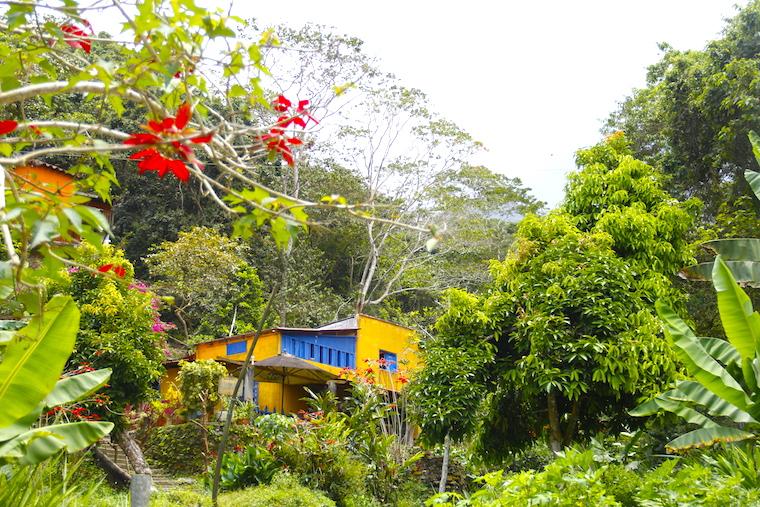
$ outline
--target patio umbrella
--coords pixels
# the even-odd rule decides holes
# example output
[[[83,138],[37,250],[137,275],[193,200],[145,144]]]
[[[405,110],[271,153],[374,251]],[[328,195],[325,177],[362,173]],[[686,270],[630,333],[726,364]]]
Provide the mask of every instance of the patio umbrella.
[[[284,385],[301,385],[321,383],[339,378],[338,376],[291,354],[284,353],[259,361],[253,362],[254,380],[261,382],[281,383],[281,412],[284,412]]]

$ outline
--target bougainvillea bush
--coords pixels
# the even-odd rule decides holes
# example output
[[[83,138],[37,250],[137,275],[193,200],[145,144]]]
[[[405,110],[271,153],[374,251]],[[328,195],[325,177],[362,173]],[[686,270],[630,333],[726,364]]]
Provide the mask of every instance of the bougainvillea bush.
[[[154,386],[164,372],[162,362],[166,359],[164,330],[170,325],[161,321],[159,311],[160,301],[145,284],[134,280],[132,264],[123,257],[123,252],[108,245],[97,247],[83,243],[74,253],[78,263],[83,265],[70,267],[55,281],[48,286],[49,291],[71,295],[81,312],[80,328],[73,353],[69,360],[69,369],[112,368],[113,372],[109,387],[103,391],[103,402],[92,408],[93,412],[108,420],[120,423],[126,407],[150,400],[155,393]]]

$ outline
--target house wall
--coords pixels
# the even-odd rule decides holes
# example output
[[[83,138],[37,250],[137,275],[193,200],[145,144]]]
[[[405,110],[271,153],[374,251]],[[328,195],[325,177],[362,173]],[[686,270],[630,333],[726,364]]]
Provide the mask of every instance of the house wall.
[[[72,195],[76,189],[73,183],[74,179],[73,176],[46,167],[32,166],[22,166],[14,168],[13,172],[22,179],[21,185],[27,190],[43,190],[52,193],[56,193],[63,197],[68,197]]]
[[[404,327],[376,318],[360,314],[358,322],[357,355],[357,367],[366,368],[365,358],[374,363],[379,360],[381,350],[397,354],[397,372],[393,373],[386,371],[377,372],[378,368],[373,366],[377,374],[376,381],[388,389],[396,391],[402,388],[398,381],[399,374],[406,374],[417,367],[418,361],[418,348],[416,342],[416,333],[411,329]]]
[[[243,341],[243,338],[234,338],[203,343],[196,345],[196,359],[216,359],[221,357],[244,362],[247,352],[227,355],[227,344]],[[263,360],[281,353],[281,340],[280,331],[271,330],[261,334],[254,350],[254,360]],[[258,407],[263,410],[279,411],[281,406],[281,385],[276,383],[260,382],[258,386]],[[289,386],[285,385],[285,412],[295,412],[305,408],[305,403],[299,400],[307,394],[301,386]],[[246,339],[246,352],[253,343],[253,336]]]
[[[170,386],[173,385],[178,388],[176,379],[179,372],[179,367],[167,367],[165,375],[161,379],[159,384],[159,388],[162,399],[166,399],[168,391]]]

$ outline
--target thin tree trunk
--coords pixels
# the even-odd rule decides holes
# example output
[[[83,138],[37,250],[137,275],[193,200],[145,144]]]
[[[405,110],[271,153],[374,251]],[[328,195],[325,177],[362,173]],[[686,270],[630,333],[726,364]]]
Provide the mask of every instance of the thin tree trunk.
[[[559,414],[555,392],[551,391],[547,394],[548,414],[550,429],[550,447],[553,452],[556,453],[560,452],[562,448],[562,433],[560,425]]]
[[[130,463],[136,474],[152,475],[152,472],[145,459],[141,449],[129,431],[123,430],[115,434],[118,443],[126,455]]]
[[[581,401],[577,399],[572,402],[571,412],[569,416],[563,439],[563,446],[569,446],[571,442],[575,432],[579,418]]]
[[[448,478],[448,474],[450,454],[450,436],[447,432],[444,442],[444,452],[441,473],[441,478],[439,484],[438,492],[443,494],[446,490],[446,486]]]
[[[90,451],[93,455],[96,462],[107,474],[110,483],[120,487],[124,487],[129,485],[131,478],[129,474],[120,467],[105,454],[95,446],[91,446]]]

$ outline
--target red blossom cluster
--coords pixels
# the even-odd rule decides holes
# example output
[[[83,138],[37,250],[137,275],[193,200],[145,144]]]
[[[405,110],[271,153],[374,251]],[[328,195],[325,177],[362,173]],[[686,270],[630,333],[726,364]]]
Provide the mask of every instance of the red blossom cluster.
[[[18,127],[18,123],[13,120],[0,120],[0,135],[4,135],[12,132]]]
[[[59,27],[64,34],[64,41],[71,47],[77,49],[81,49],[87,54],[91,53],[92,43],[91,37],[95,34],[91,25],[87,20],[83,19],[82,20],[84,27],[74,24],[64,24]]]
[[[77,419],[83,421],[94,421],[101,420],[101,416],[90,412],[87,408],[80,406],[69,408],[61,406],[57,406],[46,412],[46,416],[53,416],[57,414],[63,414],[69,418]]]
[[[270,129],[268,133],[261,136],[260,140],[267,148],[270,151],[279,153],[289,166],[294,166],[294,157],[291,147],[304,144],[301,140],[296,137],[288,137],[285,130],[292,124],[305,129],[309,121],[313,121],[317,125],[319,122],[314,117],[310,115],[307,109],[309,102],[308,100],[300,100],[294,109],[292,102],[282,95],[278,95],[273,104],[273,109],[280,114],[276,122],[275,126]]]
[[[120,278],[122,278],[126,275],[126,271],[124,267],[120,266],[116,266],[113,264],[105,264],[98,267],[98,271],[102,273],[106,273],[111,271]]]
[[[154,147],[145,149],[131,155],[130,159],[139,160],[138,166],[140,175],[148,171],[157,171],[160,178],[170,172],[181,181],[188,182],[190,174],[187,165],[189,163],[202,170],[204,166],[195,156],[191,144],[207,144],[213,139],[213,132],[197,135],[195,131],[187,126],[192,115],[191,106],[186,103],[179,107],[175,117],[167,117],[160,121],[151,120],[143,127],[147,132],[133,134],[123,143],[127,145],[141,146],[150,145]]]
[[[83,373],[90,372],[95,370],[90,362],[80,362],[79,367],[75,370],[64,373],[63,376],[68,377],[78,375]]]

